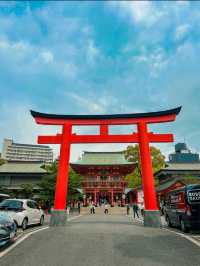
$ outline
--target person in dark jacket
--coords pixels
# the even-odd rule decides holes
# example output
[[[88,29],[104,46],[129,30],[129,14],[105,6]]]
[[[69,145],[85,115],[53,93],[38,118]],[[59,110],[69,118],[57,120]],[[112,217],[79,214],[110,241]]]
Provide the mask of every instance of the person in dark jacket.
[[[79,202],[78,200],[78,212],[80,215],[81,204],[80,200]]]
[[[136,202],[134,203],[133,204],[133,213],[134,219],[137,214],[137,218],[139,218],[138,210],[138,206]]]
[[[126,206],[127,214],[128,216],[130,212],[130,204],[128,202]]]

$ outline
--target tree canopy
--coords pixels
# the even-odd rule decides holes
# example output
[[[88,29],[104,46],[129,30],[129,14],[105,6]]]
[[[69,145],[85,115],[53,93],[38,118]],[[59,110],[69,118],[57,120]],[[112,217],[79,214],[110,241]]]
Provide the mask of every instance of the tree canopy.
[[[41,199],[45,200],[49,200],[52,204],[53,202],[55,189],[57,172],[58,168],[58,164],[55,160],[51,165],[44,165],[43,167],[47,172],[48,173],[44,175],[40,183],[38,183],[39,187],[41,188],[40,195]],[[77,188],[80,188],[81,186],[82,177],[73,171],[73,170],[70,166],[69,172],[68,195],[68,199],[66,200],[77,199]]]
[[[0,159],[0,165],[4,165],[2,164],[6,163],[6,160],[1,158]]]
[[[34,188],[33,184],[22,184],[21,186],[20,193],[24,196],[22,197],[28,198],[32,198],[32,197],[34,193]]]
[[[139,150],[139,145],[134,145],[136,146],[131,145],[130,144],[124,152],[125,156],[125,157],[128,161],[137,163],[137,167],[135,168],[134,172],[128,175],[127,176],[126,178],[129,182],[129,187],[135,187],[141,185],[142,182],[141,177],[141,166]],[[158,171],[165,166],[165,157],[157,147],[151,146],[150,148],[151,156],[152,160],[153,170],[154,173]],[[157,182],[159,181],[155,180],[157,184]]]

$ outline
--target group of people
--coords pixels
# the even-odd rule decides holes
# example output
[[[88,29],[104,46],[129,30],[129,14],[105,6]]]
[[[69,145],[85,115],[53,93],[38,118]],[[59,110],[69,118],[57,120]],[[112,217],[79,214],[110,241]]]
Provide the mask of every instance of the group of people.
[[[133,212],[133,216],[135,219],[136,215],[138,219],[139,217],[139,208],[137,203],[135,201],[132,206]],[[130,213],[131,204],[130,206],[129,202],[126,206],[127,210],[127,215],[131,214]],[[141,215],[143,215],[143,209],[141,209]]]
[[[90,210],[90,214],[95,214],[95,210],[96,206],[95,206],[94,202],[91,202],[89,206]],[[106,214],[108,214],[109,207],[108,203],[104,203],[103,206],[105,215]]]

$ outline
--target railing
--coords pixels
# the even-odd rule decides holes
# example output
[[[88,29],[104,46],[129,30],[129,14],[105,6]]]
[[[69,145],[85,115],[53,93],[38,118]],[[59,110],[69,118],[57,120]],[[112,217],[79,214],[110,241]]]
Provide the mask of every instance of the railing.
[[[128,183],[127,181],[85,181],[85,180],[82,182],[82,186],[85,187],[126,187]]]

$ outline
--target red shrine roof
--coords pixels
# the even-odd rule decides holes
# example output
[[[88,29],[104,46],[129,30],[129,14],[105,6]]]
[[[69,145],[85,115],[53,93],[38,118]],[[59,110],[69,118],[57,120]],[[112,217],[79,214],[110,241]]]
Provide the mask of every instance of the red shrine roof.
[[[105,166],[124,165],[135,165],[135,163],[127,161],[124,156],[124,152],[123,151],[117,152],[89,152],[85,151],[81,159],[74,163],[71,163],[71,165],[93,166],[100,166],[107,165]]]

